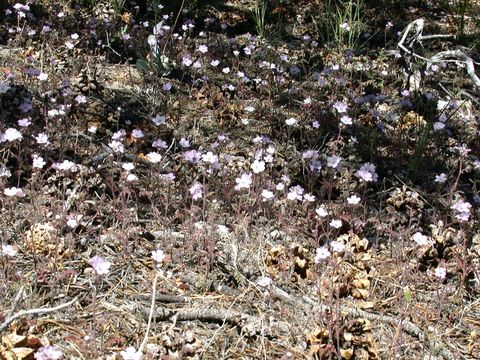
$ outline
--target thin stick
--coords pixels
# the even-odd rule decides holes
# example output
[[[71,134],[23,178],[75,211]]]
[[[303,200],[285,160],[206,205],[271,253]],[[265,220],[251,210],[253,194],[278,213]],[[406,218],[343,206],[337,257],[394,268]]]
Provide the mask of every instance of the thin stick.
[[[142,352],[147,342],[153,316],[155,304],[156,296],[156,286],[157,282],[160,272],[157,270],[155,273],[155,275],[152,286],[152,292],[151,303],[148,320],[147,327],[144,338],[141,345],[140,346],[139,351]]]
[[[41,315],[49,313],[56,312],[70,306],[76,302],[78,298],[76,297],[68,302],[54,307],[48,308],[39,308],[27,310],[22,310],[15,314],[6,318],[4,322],[0,326],[0,333],[4,331],[11,323],[20,318],[32,315],[35,316]]]

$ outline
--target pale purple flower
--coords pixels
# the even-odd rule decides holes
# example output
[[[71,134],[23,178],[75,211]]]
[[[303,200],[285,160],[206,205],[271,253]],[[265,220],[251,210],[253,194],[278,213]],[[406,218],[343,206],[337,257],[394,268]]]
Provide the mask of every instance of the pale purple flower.
[[[18,120],[17,123],[19,126],[24,127],[29,127],[27,126],[31,125],[31,120],[28,118],[25,118]]]
[[[465,222],[468,221],[471,215],[470,210],[471,212],[472,205],[461,198],[455,202],[450,208],[455,211],[455,217],[461,221],[461,222]]]
[[[191,150],[189,150],[182,153],[182,159],[191,163],[197,163],[199,160],[200,162],[201,157],[200,153],[197,150],[193,149]]]
[[[183,138],[181,138],[179,142],[180,146],[183,148],[189,148],[191,146],[189,141],[187,139]]]
[[[345,113],[348,109],[348,105],[346,103],[342,102],[335,102],[333,106],[333,108],[337,110],[338,113]]]
[[[193,60],[191,56],[189,54],[182,56],[182,64],[187,67],[189,67],[193,64]]]
[[[173,86],[173,84],[169,82],[166,83],[165,82],[162,86],[162,90],[164,91],[168,91],[167,92],[171,91],[171,90]]]
[[[112,140],[122,140],[126,135],[126,131],[123,129],[121,129],[112,134]]]
[[[189,191],[192,196],[192,198],[194,201],[199,199],[202,198],[203,194],[203,186],[201,183],[197,182],[195,182],[189,189]]]
[[[35,360],[58,360],[62,358],[63,357],[63,353],[59,350],[53,346],[41,346],[36,352],[34,356]]]
[[[335,169],[338,168],[342,160],[342,158],[336,155],[332,155],[327,157],[327,167],[330,167]]]
[[[361,168],[354,174],[361,180],[359,181],[370,182],[375,182],[378,180],[378,176],[376,172],[376,168],[374,164],[370,163],[366,163],[361,166]]]
[[[319,157],[319,154],[317,150],[307,150],[302,153],[302,159],[315,159]]]
[[[447,180],[447,175],[444,173],[440,173],[439,175],[435,175],[435,180],[433,180],[437,183],[445,183]]]
[[[10,85],[7,84],[3,82],[0,82],[0,94],[4,94],[11,88]]]
[[[95,256],[91,258],[88,261],[90,265],[98,275],[104,275],[109,273],[112,263],[109,262],[99,256]]]
[[[137,351],[135,347],[131,346],[120,352],[120,356],[121,355],[123,360],[141,360],[143,355],[143,353],[139,350]]]
[[[158,126],[162,125],[166,123],[166,117],[163,115],[161,115],[157,114],[156,116],[151,119],[154,123],[157,127]]]
[[[320,160],[312,160],[309,165],[310,170],[315,173],[319,173],[320,172],[322,168],[322,164]]]
[[[164,149],[168,148],[168,144],[163,140],[161,139],[157,139],[152,143],[152,147],[159,149]]]
[[[228,67],[224,67],[222,70],[223,73],[226,74],[230,73],[230,68]]]
[[[236,184],[234,188],[236,191],[243,189],[249,189],[252,183],[252,174],[250,173],[243,173],[241,176],[236,178],[235,180]]]
[[[218,60],[212,60],[210,63],[211,66],[213,67],[217,67],[220,63],[220,61]]]
[[[83,95],[78,95],[75,97],[75,101],[79,104],[83,104],[87,102],[85,101],[87,101],[85,96]]]
[[[327,247],[325,246],[321,247],[316,249],[316,255],[314,259],[314,261],[317,265],[318,264],[322,261],[328,259],[331,255],[331,254]]]
[[[151,257],[155,263],[159,264],[162,263],[166,256],[163,251],[164,250],[153,250],[155,251],[151,251]]]
[[[144,134],[142,130],[138,129],[133,129],[131,134],[133,138],[139,139],[137,138],[143,138],[144,136]]]

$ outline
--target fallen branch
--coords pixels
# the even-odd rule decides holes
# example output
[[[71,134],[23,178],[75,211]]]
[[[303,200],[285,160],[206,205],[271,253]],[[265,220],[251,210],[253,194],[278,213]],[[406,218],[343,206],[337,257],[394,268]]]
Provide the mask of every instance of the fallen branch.
[[[61,304],[55,307],[47,308],[39,308],[26,310],[22,310],[15,314],[6,318],[2,324],[0,324],[0,333],[4,331],[10,324],[18,319],[29,316],[37,316],[46,314],[56,312],[72,305],[77,301],[77,297],[68,302],[63,304]]]
[[[208,322],[221,323],[229,323],[235,325],[239,325],[244,320],[252,320],[257,319],[251,315],[235,312],[209,308],[183,309],[174,310],[165,308],[157,308],[152,317],[157,321],[175,320],[178,321],[192,321],[196,320]],[[148,317],[150,313],[150,308],[143,307],[142,312],[145,317]]]
[[[475,85],[475,86],[480,87],[480,79],[475,72],[474,61],[462,51],[458,49],[456,50],[442,51],[428,58],[415,53],[413,47],[416,42],[423,46],[422,41],[440,38],[456,38],[456,35],[446,35],[442,34],[428,35],[423,35],[423,31],[425,23],[424,19],[417,19],[408,24],[408,25],[404,30],[397,46],[403,53],[411,71],[413,70],[406,56],[410,56],[423,61],[427,63],[427,67],[433,64],[445,62],[451,62],[460,67],[466,66],[467,73]]]

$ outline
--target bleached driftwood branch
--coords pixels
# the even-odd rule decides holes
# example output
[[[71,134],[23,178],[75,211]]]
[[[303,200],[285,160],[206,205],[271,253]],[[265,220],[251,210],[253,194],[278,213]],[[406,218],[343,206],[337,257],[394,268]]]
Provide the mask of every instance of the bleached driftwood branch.
[[[455,35],[445,35],[441,34],[429,35],[423,35],[423,31],[425,23],[424,19],[417,19],[408,24],[408,25],[404,30],[397,46],[402,52],[408,63],[410,61],[406,58],[409,56],[423,61],[430,65],[437,63],[448,62],[454,63],[459,67],[466,67],[467,73],[475,85],[475,86],[480,87],[480,78],[476,75],[475,70],[474,61],[462,51],[458,49],[440,52],[428,58],[415,53],[413,47],[416,42],[423,46],[422,41],[440,38],[455,38]]]

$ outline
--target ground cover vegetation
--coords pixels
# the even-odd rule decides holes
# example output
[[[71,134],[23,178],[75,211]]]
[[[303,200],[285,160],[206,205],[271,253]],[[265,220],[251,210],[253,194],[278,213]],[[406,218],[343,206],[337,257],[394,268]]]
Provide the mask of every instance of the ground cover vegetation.
[[[479,112],[480,10],[478,1],[303,0],[171,1],[87,0],[71,1],[1,1],[0,9],[0,359],[478,359],[480,355],[480,236],[479,232],[480,174]]]

